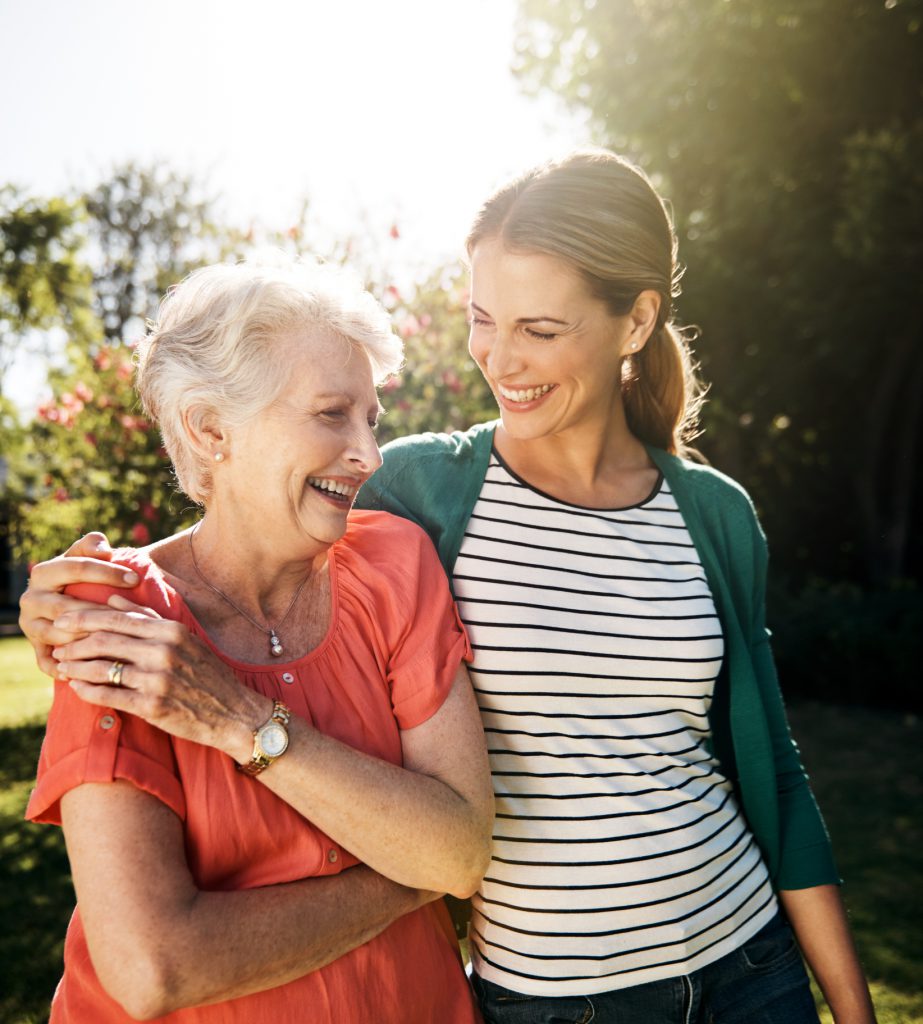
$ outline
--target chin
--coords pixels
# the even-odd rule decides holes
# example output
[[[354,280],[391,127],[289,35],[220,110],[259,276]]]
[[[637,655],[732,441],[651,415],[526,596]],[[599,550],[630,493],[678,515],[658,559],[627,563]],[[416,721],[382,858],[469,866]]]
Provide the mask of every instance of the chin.
[[[547,436],[553,432],[545,421],[544,423],[540,417],[535,417],[528,414],[513,414],[501,412],[501,421],[505,434],[510,438],[521,441],[536,440]]]

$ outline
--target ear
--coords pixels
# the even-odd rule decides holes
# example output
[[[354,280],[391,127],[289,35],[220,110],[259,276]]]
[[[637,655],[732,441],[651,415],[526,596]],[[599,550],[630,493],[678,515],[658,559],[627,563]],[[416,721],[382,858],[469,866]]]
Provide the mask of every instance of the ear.
[[[208,406],[199,404],[185,409],[182,416],[183,426],[190,443],[198,454],[209,461],[214,461],[217,454],[226,455],[229,442],[229,434],[220,422],[214,410]]]
[[[659,293],[651,288],[641,292],[637,297],[631,310],[628,315],[629,330],[623,342],[623,355],[637,354],[645,345],[651,336],[656,326],[661,304],[661,297]]]

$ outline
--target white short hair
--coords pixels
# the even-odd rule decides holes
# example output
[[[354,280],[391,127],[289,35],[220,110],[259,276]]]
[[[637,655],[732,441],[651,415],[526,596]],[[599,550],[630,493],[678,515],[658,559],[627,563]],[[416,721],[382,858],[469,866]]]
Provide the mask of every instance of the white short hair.
[[[191,444],[183,424],[184,415],[194,410],[201,416],[210,414],[227,427],[239,425],[270,407],[289,379],[288,365],[277,350],[283,335],[300,326],[316,327],[319,334],[334,334],[367,354],[376,386],[402,366],[402,341],[394,334],[389,316],[352,273],[343,268],[311,262],[278,259],[272,263],[216,264],[195,271],[166,294],[157,318],[136,350],[137,387],[146,413],[158,423],[180,486],[195,502],[207,501],[212,489],[212,462]]]

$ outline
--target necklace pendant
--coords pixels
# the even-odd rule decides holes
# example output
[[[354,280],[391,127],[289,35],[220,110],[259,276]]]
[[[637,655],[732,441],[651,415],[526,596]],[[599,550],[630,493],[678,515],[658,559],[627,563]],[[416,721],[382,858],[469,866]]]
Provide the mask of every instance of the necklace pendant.
[[[270,651],[273,656],[278,657],[282,655],[284,650],[280,640],[273,629],[270,632]]]

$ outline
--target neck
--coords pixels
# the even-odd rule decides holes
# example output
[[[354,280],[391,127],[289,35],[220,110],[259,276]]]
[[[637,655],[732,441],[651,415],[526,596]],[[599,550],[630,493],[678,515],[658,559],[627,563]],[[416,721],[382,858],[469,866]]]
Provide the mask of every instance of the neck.
[[[495,437],[495,444],[500,454],[519,475],[541,489],[581,504],[607,503],[613,499],[612,489],[626,475],[650,469],[651,463],[645,447],[629,430],[621,401],[615,401],[602,422],[596,420],[571,426],[560,432],[536,438],[519,439],[511,436],[499,425]]]
[[[195,575],[208,587],[215,588],[254,618],[268,627],[277,626],[299,589],[311,589],[313,581],[323,575],[327,562],[327,548],[303,553],[296,557],[284,557],[271,538],[253,536],[252,528],[247,531],[238,530],[215,509],[209,509],[203,519],[188,536],[190,565]]]

